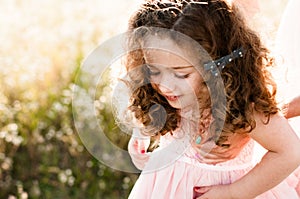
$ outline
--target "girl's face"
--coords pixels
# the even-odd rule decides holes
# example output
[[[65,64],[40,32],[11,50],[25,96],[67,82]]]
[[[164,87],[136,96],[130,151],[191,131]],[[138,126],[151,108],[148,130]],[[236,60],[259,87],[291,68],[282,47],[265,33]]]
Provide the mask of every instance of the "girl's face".
[[[158,48],[156,49],[148,49],[144,51],[144,56],[149,72],[151,84],[162,96],[164,96],[169,103],[172,107],[180,109],[193,108],[198,105],[197,101],[201,100],[201,98],[207,98],[208,92],[203,79],[200,73],[184,58],[178,55],[180,52],[185,53],[179,49],[177,45],[169,39],[164,40],[159,40]],[[172,53],[172,51],[160,50],[159,49],[160,44],[165,48],[171,49],[177,53]],[[152,42],[158,42],[157,40]]]

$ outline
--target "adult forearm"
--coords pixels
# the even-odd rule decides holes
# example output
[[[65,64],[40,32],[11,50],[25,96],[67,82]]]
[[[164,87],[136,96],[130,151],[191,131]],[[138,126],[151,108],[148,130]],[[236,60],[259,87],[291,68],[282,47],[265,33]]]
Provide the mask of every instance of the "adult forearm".
[[[285,105],[286,110],[285,117],[288,118],[297,117],[295,116],[300,116],[300,96],[296,96],[298,97],[293,98],[290,102]]]

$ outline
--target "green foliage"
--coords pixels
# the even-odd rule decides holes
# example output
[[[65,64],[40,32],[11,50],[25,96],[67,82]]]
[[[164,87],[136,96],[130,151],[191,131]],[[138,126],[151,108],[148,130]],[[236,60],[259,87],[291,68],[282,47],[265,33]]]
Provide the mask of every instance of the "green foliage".
[[[2,103],[1,115],[3,119],[1,120],[0,159],[0,198],[6,198],[10,195],[20,198],[26,198],[26,194],[29,198],[126,198],[137,176],[134,174],[129,174],[113,170],[99,162],[89,154],[80,141],[73,123],[72,114],[71,98],[74,75],[70,75],[69,80],[64,83],[57,83],[55,93],[48,90],[42,91],[44,96],[43,101],[34,101],[35,106],[31,106],[32,101],[24,99],[24,94],[15,95],[8,90],[4,89],[4,94],[6,91],[6,104]],[[115,135],[119,135],[119,130],[116,126],[111,111],[105,107],[99,113],[105,122],[105,130],[119,147],[125,148],[128,140]],[[11,111],[5,112],[6,108]]]
[[[90,154],[82,143],[74,125],[72,109],[72,94],[75,82],[75,78],[79,71],[81,62],[103,37],[103,31],[114,32],[104,27],[103,18],[101,10],[102,5],[94,0],[88,0],[88,4],[81,1],[72,2],[55,0],[47,1],[40,1],[32,0],[25,3],[18,1],[5,1],[0,4],[0,39],[1,44],[0,53],[0,158],[0,198],[19,199],[56,198],[60,199],[77,198],[88,199],[109,198],[126,198],[138,175],[113,170],[101,163]],[[104,104],[104,108],[98,110],[98,115],[106,123],[100,123],[110,139],[118,146],[125,149],[128,141],[128,137],[120,136],[120,131],[116,125],[109,106]],[[104,85],[98,92],[97,97],[101,97],[107,85]]]

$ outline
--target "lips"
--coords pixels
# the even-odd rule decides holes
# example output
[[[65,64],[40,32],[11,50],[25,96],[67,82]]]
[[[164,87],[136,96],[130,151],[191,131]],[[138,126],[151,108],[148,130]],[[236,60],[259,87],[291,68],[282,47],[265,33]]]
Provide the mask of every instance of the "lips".
[[[177,101],[179,97],[180,96],[166,96],[165,94],[165,98],[169,101]]]

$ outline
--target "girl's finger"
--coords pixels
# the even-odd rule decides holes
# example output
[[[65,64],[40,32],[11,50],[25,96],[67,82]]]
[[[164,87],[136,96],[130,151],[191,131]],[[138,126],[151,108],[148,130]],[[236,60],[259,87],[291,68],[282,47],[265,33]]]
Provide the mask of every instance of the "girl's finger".
[[[132,137],[129,142],[128,147],[128,149],[129,153],[134,154],[144,154],[146,153],[148,148],[150,144],[150,139],[140,139],[134,138]]]
[[[143,154],[144,153],[146,152],[146,149],[144,141],[143,140],[139,142],[138,147],[138,152]]]
[[[140,130],[138,128],[134,128],[133,130],[132,139],[134,139],[134,147],[136,152],[139,153],[143,154],[146,153],[148,148],[150,144],[150,138],[149,136],[145,136],[141,134]]]

